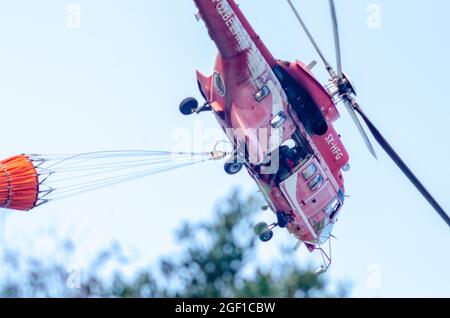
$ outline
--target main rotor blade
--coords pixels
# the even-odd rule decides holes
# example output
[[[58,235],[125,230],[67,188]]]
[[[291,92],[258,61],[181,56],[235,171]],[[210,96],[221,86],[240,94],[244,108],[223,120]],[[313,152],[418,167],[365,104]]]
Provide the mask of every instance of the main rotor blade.
[[[330,73],[334,73],[334,71],[331,65],[327,60],[324,55],[313,36],[294,5],[291,0],[287,0],[288,3],[290,7],[307,36],[317,52],[325,65],[325,66]]]
[[[335,7],[334,0],[329,0],[332,22],[334,38],[336,55],[337,67],[337,74],[341,80],[343,77],[342,59],[341,52],[340,39],[338,22],[337,15]]]
[[[450,218],[439,204],[404,162],[382,135],[379,131],[365,114],[362,110],[359,105],[355,104],[354,108],[361,116],[364,120],[374,137],[380,145],[412,183],[430,204],[447,224],[450,228]]]
[[[368,136],[365,131],[365,130],[356,114],[352,104],[349,100],[345,99],[344,100],[344,104],[351,117],[355,123],[367,147],[374,158],[378,160],[377,155],[373,146]]]

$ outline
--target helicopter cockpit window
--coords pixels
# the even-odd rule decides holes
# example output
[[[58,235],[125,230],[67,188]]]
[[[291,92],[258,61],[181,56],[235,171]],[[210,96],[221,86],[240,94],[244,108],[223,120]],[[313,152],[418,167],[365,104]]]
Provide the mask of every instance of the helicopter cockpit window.
[[[287,118],[286,114],[282,111],[273,117],[271,121],[271,126],[275,129],[277,129],[283,126],[287,120]]]

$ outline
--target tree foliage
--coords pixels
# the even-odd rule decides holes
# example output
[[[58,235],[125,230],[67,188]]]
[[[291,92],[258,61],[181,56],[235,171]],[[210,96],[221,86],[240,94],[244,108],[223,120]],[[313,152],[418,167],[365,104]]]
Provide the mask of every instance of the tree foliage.
[[[33,258],[26,259],[10,251],[5,253],[3,259],[4,269],[0,276],[0,296],[5,297],[183,297],[292,297],[345,296],[345,288],[337,295],[330,295],[327,289],[328,285],[323,276],[318,276],[313,272],[300,266],[291,252],[287,253],[283,260],[264,265],[259,263],[258,251],[260,245],[253,230],[255,212],[259,210],[261,202],[254,196],[244,198],[236,191],[219,204],[211,221],[194,224],[186,223],[177,231],[176,238],[181,250],[174,255],[164,257],[158,261],[158,268],[150,266],[137,270],[132,279],[127,278],[118,270],[108,278],[100,275],[105,265],[113,260],[125,261],[120,246],[116,244],[96,257],[87,270],[87,275],[77,282],[77,275],[68,274],[68,269],[63,262],[44,261]],[[67,253],[72,253],[74,249],[73,243],[65,241],[61,248]]]

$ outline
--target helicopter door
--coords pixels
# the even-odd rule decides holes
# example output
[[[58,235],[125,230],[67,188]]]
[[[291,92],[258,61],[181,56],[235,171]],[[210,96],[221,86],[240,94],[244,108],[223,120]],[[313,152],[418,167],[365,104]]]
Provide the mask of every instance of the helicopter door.
[[[319,236],[315,231],[299,201],[297,197],[298,192],[297,191],[299,183],[299,179],[300,173],[294,173],[294,174],[281,183],[280,187],[283,194],[290,205],[301,218],[306,227],[308,233],[304,233],[304,236],[311,236],[311,241],[319,242]]]

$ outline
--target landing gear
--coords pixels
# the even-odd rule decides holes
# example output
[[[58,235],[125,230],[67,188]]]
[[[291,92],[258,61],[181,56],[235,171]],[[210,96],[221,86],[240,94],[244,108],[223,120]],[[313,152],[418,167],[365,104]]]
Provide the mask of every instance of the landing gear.
[[[277,226],[281,228],[286,228],[291,221],[291,217],[287,214],[283,212],[277,212],[276,214],[278,222],[271,225],[267,225],[269,224],[263,222],[259,223],[255,226],[255,232],[259,237],[259,238],[262,242],[266,242],[270,241],[273,237],[274,236],[273,229],[277,227]]]
[[[276,213],[278,224],[278,226],[281,228],[286,228],[290,221],[288,215],[285,214],[287,213],[282,212],[278,212]]]
[[[267,223],[260,223],[255,226],[255,232],[259,237],[262,242],[266,242],[270,241],[273,237],[274,234],[271,228]]]
[[[260,240],[263,242],[268,242],[272,239],[274,234],[272,230],[265,230],[267,231],[263,231],[259,236]]]
[[[229,160],[228,159],[224,166],[224,169],[227,174],[231,175],[235,175],[241,171],[244,166],[244,159],[238,154],[238,150],[236,150]]]
[[[200,107],[198,101],[194,98],[191,97],[184,99],[181,103],[179,108],[181,113],[186,116],[188,116],[197,113],[197,114],[206,111],[211,111],[212,109],[209,103],[206,102],[202,105]]]
[[[190,115],[195,113],[198,108],[199,105],[197,100],[194,98],[189,97],[189,98],[184,99],[181,103],[179,108],[181,113],[186,116]]]
[[[241,163],[239,163],[234,160],[226,162],[224,166],[224,169],[227,174],[231,175],[235,175],[239,173],[242,169],[243,168],[243,164]]]

